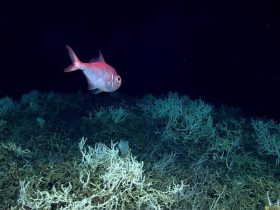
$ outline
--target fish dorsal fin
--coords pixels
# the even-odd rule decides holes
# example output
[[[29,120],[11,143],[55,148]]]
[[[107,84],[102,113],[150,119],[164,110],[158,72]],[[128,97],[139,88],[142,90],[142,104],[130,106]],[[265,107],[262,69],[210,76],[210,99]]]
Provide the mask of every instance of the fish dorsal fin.
[[[101,61],[105,62],[104,58],[100,50],[99,51],[99,57],[97,58],[93,58],[89,60],[89,63],[98,62],[96,61]]]
[[[101,61],[105,62],[104,58],[100,50],[99,51],[99,61]]]

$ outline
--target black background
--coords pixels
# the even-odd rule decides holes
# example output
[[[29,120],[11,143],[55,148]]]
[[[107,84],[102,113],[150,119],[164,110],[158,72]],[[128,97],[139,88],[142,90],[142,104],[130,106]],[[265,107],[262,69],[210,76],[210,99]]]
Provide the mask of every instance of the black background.
[[[247,1],[243,0],[229,1],[185,1],[181,0],[129,1],[58,1],[11,1],[1,4],[1,37],[0,96],[7,96],[16,97],[31,90],[70,92],[74,92],[79,89],[86,90],[86,82],[81,71],[65,74],[62,70],[71,63],[65,45],[70,45],[81,60],[86,62],[92,58],[97,57],[100,48],[107,63],[111,64],[122,77],[123,85],[118,91],[137,96],[149,93],[158,94],[173,91],[188,95],[194,98],[201,98],[207,102],[240,107],[245,113],[276,118],[280,118],[280,104],[279,100],[280,84],[280,30],[279,7],[276,2],[268,1]]]

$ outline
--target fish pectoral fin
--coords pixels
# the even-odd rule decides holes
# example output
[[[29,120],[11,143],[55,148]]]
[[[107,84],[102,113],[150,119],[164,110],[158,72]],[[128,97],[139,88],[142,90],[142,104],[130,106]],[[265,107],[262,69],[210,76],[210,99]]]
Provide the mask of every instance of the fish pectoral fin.
[[[93,89],[95,90],[91,90],[89,91],[93,94],[97,94],[103,92],[103,90],[97,89]]]
[[[97,88],[95,86],[88,77],[86,77],[86,78],[88,85],[88,90],[93,90]]]

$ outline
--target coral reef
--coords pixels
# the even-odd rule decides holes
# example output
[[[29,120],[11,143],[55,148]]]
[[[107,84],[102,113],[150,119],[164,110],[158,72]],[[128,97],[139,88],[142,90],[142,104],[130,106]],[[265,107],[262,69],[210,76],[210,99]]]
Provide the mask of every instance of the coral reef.
[[[0,100],[0,197],[2,209],[203,209],[279,209],[278,202],[270,202],[279,200],[279,156],[279,145],[280,127],[278,121],[271,119],[248,119],[237,109],[224,106],[217,107],[198,99],[191,99],[187,96],[180,96],[177,92],[161,96],[147,95],[141,98],[122,95],[91,95],[80,92],[72,94],[50,93],[42,93],[38,91],[33,91],[22,96],[20,100],[5,97]]]

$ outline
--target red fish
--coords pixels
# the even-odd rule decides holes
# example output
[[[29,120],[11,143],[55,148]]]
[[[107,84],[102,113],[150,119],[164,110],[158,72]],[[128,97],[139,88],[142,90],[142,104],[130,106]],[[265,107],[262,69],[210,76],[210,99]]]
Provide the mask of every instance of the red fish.
[[[88,90],[89,90],[94,94],[96,94],[102,92],[112,92],[118,89],[121,85],[121,77],[119,76],[114,68],[106,63],[101,53],[101,51],[98,59],[94,61],[90,61],[89,63],[85,63],[80,61],[70,46],[66,45],[67,50],[68,48],[69,55],[72,61],[72,65],[64,69],[64,72],[71,72],[79,69],[82,70],[87,80],[88,86]]]

